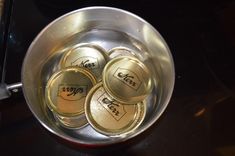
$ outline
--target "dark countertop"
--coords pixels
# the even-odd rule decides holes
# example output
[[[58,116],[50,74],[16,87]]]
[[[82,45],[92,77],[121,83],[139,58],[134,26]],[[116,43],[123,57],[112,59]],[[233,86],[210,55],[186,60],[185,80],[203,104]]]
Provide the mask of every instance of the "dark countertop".
[[[125,1],[121,2],[117,0],[109,1],[75,1],[69,0],[65,1],[45,0],[10,0],[5,7],[5,12],[1,27],[3,38],[1,36],[1,53],[0,57],[1,63],[0,69],[2,78],[8,84],[20,81],[20,75],[21,65],[26,51],[33,39],[45,25],[57,17],[72,10],[78,9],[87,6],[99,5],[116,7],[130,11],[138,15],[146,20],[154,26],[164,37],[170,48],[175,62],[176,76],[176,80],[175,87],[172,98],[166,110],[160,119],[147,132],[125,144],[117,146],[94,150],[68,147],[47,132],[32,115],[27,106],[21,93],[12,96],[11,98],[0,101],[0,155],[90,155],[144,155],[148,156],[152,155],[167,156],[177,155],[182,156],[235,156],[235,150],[235,69],[234,56],[235,46],[235,1],[230,0],[222,1],[171,1],[157,2],[149,0]],[[3,62],[5,57],[5,67]]]

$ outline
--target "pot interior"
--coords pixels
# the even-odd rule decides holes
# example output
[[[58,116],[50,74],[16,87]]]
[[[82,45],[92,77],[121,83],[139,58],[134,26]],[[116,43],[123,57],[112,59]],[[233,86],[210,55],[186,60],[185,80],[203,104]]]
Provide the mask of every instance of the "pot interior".
[[[173,90],[174,82],[174,66],[170,50],[162,37],[152,26],[142,19],[133,14],[120,9],[105,7],[91,7],[74,11],[63,16],[55,20],[42,30],[34,40],[28,50],[23,64],[22,73],[22,79],[24,95],[28,105],[35,116],[43,126],[51,132],[62,138],[75,143],[89,145],[107,145],[124,141],[133,137],[143,132],[156,122],[165,109],[170,99]],[[95,131],[89,125],[79,129],[67,129],[59,126],[46,106],[45,101],[45,87],[48,80],[53,73],[58,70],[61,58],[66,51],[80,43],[93,43],[99,45],[107,51],[113,48],[121,46],[126,47],[135,51],[137,56],[151,71],[153,78],[154,87],[151,93],[146,100],[147,110],[145,118],[143,122],[138,128],[127,134],[119,137],[110,138]]]

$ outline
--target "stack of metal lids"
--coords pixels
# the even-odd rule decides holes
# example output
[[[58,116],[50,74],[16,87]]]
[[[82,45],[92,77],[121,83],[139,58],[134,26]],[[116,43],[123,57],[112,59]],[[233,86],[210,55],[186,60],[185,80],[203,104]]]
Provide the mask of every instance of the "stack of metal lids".
[[[134,51],[125,47],[115,47],[106,52],[103,48],[93,43],[82,43],[84,44],[79,44],[64,53],[60,63],[60,70],[52,74],[47,83],[45,91],[46,103],[49,108],[60,125],[67,128],[80,128],[88,124],[94,128],[98,132],[105,135],[114,137],[126,134],[137,128],[141,124],[145,117],[146,111],[146,98],[152,90],[153,86],[153,82],[151,73],[144,63],[141,62]]]

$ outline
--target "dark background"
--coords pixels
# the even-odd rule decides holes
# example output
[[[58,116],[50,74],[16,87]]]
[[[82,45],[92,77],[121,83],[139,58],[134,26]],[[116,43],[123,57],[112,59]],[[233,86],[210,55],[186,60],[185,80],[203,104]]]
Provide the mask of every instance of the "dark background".
[[[22,93],[14,94],[11,98],[0,101],[0,155],[64,155],[68,156],[79,155],[123,155],[190,156],[235,156],[235,60],[235,0],[205,1],[171,1],[137,0],[133,1],[127,0],[123,1],[117,0],[63,0],[59,1],[53,0],[5,0],[4,10],[1,22],[0,31],[0,71],[1,81],[8,84],[20,82],[20,74],[22,62],[27,49],[32,41],[42,28],[50,22],[61,15],[73,10],[88,6],[110,6],[120,8],[132,12],[145,19],[159,31],[169,45],[175,62],[176,76],[176,80],[175,87],[172,98],[167,109],[159,120],[146,132],[140,136],[124,144],[112,147],[107,147],[100,149],[89,149],[69,147],[59,141],[45,130],[32,115],[25,102]]]

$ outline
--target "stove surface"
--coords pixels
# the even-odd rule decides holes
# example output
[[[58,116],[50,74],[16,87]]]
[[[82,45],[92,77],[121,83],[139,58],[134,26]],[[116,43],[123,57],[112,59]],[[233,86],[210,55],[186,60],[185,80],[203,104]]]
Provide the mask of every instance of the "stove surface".
[[[33,116],[29,110],[21,93],[14,94],[11,98],[0,101],[0,155],[64,155],[68,156],[79,155],[144,155],[148,156],[152,155],[169,156],[175,155],[184,156],[205,156],[209,155],[216,156],[230,156],[235,155],[235,70],[234,54],[235,48],[235,1],[230,0],[222,1],[172,1],[156,2],[152,0],[125,1],[111,0],[113,1],[99,0],[94,1],[52,0],[10,0],[5,2],[4,10],[1,25],[1,38],[0,69],[2,81],[8,84],[20,82],[21,67],[25,53],[30,44],[37,34],[50,22],[56,18],[70,11],[88,6],[110,6],[120,8],[135,13],[153,25],[161,34],[169,45],[175,62],[176,78],[174,93],[168,107],[162,116],[148,131],[134,139],[122,145],[93,150],[89,149],[79,149],[68,147],[55,138],[46,131]]]

